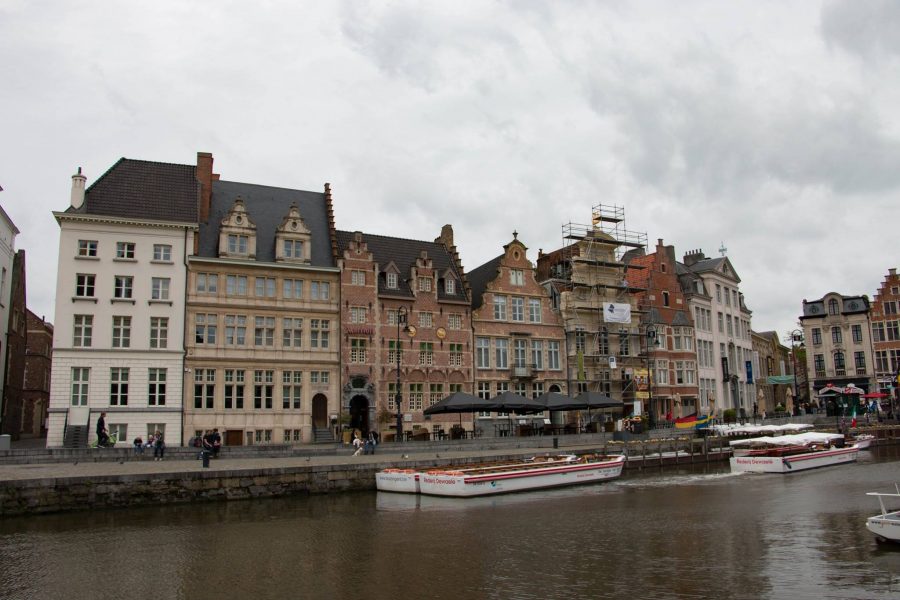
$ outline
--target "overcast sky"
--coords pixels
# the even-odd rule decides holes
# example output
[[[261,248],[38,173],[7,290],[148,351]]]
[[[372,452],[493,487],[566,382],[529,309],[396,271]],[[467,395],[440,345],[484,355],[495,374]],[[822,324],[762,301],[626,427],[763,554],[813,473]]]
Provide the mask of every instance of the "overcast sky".
[[[90,185],[120,157],[193,165],[197,151],[213,152],[216,171],[226,180],[311,190],[333,184],[337,228],[432,241],[445,223],[452,223],[465,269],[471,270],[498,255],[517,229],[531,257],[561,245],[564,223],[589,223],[593,204],[623,205],[627,228],[674,245],[679,258],[694,248],[716,257],[723,242],[738,273],[756,331],[793,329],[803,301],[830,291],[873,296],[888,269],[900,263],[897,227],[900,217],[900,1],[603,2],[599,1],[253,2],[0,0],[0,202],[21,231],[16,247],[26,249],[28,306],[52,321],[59,231],[50,211],[66,209],[75,168],[82,167]]]

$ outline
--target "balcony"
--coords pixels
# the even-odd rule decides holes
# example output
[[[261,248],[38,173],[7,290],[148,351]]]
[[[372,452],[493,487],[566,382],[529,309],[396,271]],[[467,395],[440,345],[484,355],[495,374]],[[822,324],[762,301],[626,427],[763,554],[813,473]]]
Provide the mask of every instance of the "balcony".
[[[532,379],[535,375],[533,371],[533,365],[521,363],[513,364],[512,370],[512,374],[514,378],[519,379]]]

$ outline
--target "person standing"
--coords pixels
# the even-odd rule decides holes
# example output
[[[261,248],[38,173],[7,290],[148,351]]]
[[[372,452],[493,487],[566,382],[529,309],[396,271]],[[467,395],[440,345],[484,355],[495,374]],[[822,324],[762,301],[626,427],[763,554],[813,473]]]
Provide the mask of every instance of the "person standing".
[[[218,428],[213,428],[213,457],[217,458],[220,451],[221,445],[221,437]]]
[[[161,461],[163,460],[164,456],[165,445],[162,433],[157,430],[154,435],[154,460]]]
[[[102,411],[99,418],[98,418],[96,426],[97,442],[98,447],[105,447],[109,441],[108,430],[106,424],[106,413]]]

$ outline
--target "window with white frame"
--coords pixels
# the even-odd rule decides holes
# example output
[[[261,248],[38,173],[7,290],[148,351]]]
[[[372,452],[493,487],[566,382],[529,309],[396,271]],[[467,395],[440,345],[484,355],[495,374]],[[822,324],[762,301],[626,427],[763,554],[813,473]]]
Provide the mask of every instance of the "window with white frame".
[[[449,277],[445,279],[445,292],[447,295],[451,295],[455,294],[456,283],[453,278]]]
[[[148,368],[148,404],[151,406],[164,406],[166,403],[166,391],[167,369],[163,368]]]
[[[113,316],[112,323],[112,348],[130,348],[131,316]]]
[[[518,322],[524,322],[524,298],[518,297],[511,297],[511,320]]]
[[[423,292],[428,292],[432,291],[432,277],[418,277],[417,279],[418,287],[418,291]]]
[[[200,313],[195,316],[195,343],[199,345],[215,345],[216,341],[217,325],[217,315]]]
[[[283,409],[288,410],[288,409],[301,410],[302,384],[302,371],[293,371],[287,370],[282,372],[282,399]]]
[[[462,322],[462,315],[458,313],[450,313],[448,316],[448,328],[452,330],[460,330]]]
[[[255,296],[257,297],[274,298],[276,294],[276,279],[271,277],[255,277]]]
[[[560,342],[552,340],[548,342],[548,368],[552,370],[561,370],[560,355]]]
[[[73,320],[73,347],[91,347],[92,341],[93,315],[74,315]]]
[[[408,408],[412,411],[418,411],[423,409],[424,393],[423,389],[425,384],[419,383],[410,383],[408,387],[409,391],[408,396]]]
[[[351,306],[350,309],[350,322],[354,324],[362,324],[367,322],[367,308],[359,306]]]
[[[515,339],[513,342],[513,354],[514,366],[517,367],[522,368],[527,366],[527,340],[521,339]]]
[[[490,369],[490,342],[489,338],[479,337],[476,340],[476,367],[480,369]]]
[[[167,244],[154,244],[153,249],[153,260],[161,262],[172,262],[172,246]]]
[[[531,363],[534,369],[539,370],[543,370],[543,347],[544,343],[543,340],[531,340]]]
[[[419,365],[428,366],[433,366],[434,362],[433,342],[420,342],[419,347]]]
[[[225,332],[224,343],[229,346],[244,346],[246,343],[246,329],[247,319],[246,315],[226,315],[224,317]]]
[[[283,239],[283,254],[285,258],[301,259],[305,257],[304,244],[303,240],[297,240]]]
[[[524,286],[524,272],[520,269],[510,269],[510,284],[516,286]]]
[[[196,273],[195,287],[197,294],[206,294],[213,295],[217,294],[218,275],[214,273]]]
[[[419,326],[422,328],[433,328],[433,313],[429,312],[419,312]]]
[[[255,316],[254,343],[255,346],[264,346],[269,347],[274,346],[275,317],[259,316]]]
[[[449,356],[450,366],[458,367],[462,366],[463,362],[463,344],[451,343],[449,345]]]
[[[863,342],[862,333],[862,326],[858,324],[851,325],[852,340],[855,344],[859,344]]]
[[[226,295],[231,296],[247,296],[247,284],[248,286],[247,276],[239,275],[226,275]]]
[[[367,347],[366,340],[362,338],[350,338],[350,362],[353,364],[365,364],[367,361]]]
[[[402,343],[395,340],[388,340],[388,363],[392,365],[396,365],[401,357],[402,358]],[[401,356],[398,356],[398,349],[400,350]]]
[[[366,282],[366,272],[362,270],[351,270],[351,284],[357,286],[365,286]]]
[[[224,409],[235,409],[240,410],[244,408],[245,385],[245,373],[243,370],[229,369],[224,369]]]
[[[444,396],[442,383],[429,383],[429,391],[428,406],[432,406],[441,401]]]
[[[310,322],[310,348],[325,349],[329,348],[329,320],[311,319]]]
[[[151,283],[151,299],[156,300],[165,301],[169,300],[170,278],[165,278],[153,277]]]
[[[254,370],[254,409],[273,409],[274,374],[274,370]]]
[[[114,367],[110,369],[110,391],[109,402],[111,406],[126,406],[128,403],[128,394],[129,368],[125,367]]]
[[[71,370],[71,394],[70,398],[72,406],[88,406],[89,389],[90,368],[84,367],[73,367]]]
[[[162,349],[167,348],[168,326],[168,317],[150,317],[150,335],[149,344],[151,349]]]
[[[840,327],[832,327],[832,341],[834,344],[838,344],[842,343],[842,332]]]
[[[310,299],[314,300],[327,301],[330,297],[330,283],[321,281],[312,281],[310,284]]]
[[[540,299],[532,298],[528,300],[529,312],[529,321],[533,323],[542,323],[542,316],[541,303]]]
[[[652,374],[653,384],[660,385],[668,385],[669,381],[669,373],[668,369],[669,364],[669,360],[655,360],[656,366]]]
[[[398,274],[393,272],[388,272],[386,275],[386,287],[389,289],[398,289]]]
[[[227,246],[229,254],[242,254],[246,255],[248,252],[248,243],[249,239],[247,235],[229,234],[227,237]]]
[[[216,369],[207,369],[199,368],[194,370],[194,409],[214,409],[215,387],[215,381]]]
[[[283,285],[283,298],[288,299],[303,299],[303,281],[294,279],[285,279],[282,281]]]
[[[117,242],[116,247],[116,259],[133,260],[135,257],[135,243],[129,242]]]
[[[507,300],[506,296],[495,296],[493,298],[493,306],[494,320],[505,321],[507,317]]]
[[[302,348],[302,330],[303,318],[283,318],[283,348]]]
[[[502,338],[497,338],[494,340],[495,348],[495,367],[498,369],[509,369],[509,340]]]
[[[133,296],[133,276],[120,276],[116,275],[114,279],[114,298],[119,299],[131,299]]]
[[[78,240],[78,251],[77,255],[80,257],[97,257],[98,253],[98,241],[94,240]]]

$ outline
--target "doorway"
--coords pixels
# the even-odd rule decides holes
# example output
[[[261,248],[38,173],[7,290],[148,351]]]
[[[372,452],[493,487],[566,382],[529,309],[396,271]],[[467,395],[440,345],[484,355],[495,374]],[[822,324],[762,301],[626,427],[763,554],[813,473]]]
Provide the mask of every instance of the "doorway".
[[[327,399],[325,395],[320,393],[315,395],[312,400],[312,413],[313,427],[316,429],[323,429],[329,426],[327,410]]]
[[[350,425],[350,429],[358,429],[363,433],[369,432],[369,402],[367,397],[361,395],[357,395],[352,398],[349,405]]]
[[[224,441],[225,445],[230,446],[241,446],[243,443],[243,430],[225,430]]]

